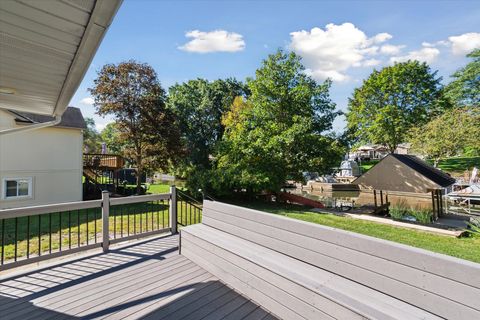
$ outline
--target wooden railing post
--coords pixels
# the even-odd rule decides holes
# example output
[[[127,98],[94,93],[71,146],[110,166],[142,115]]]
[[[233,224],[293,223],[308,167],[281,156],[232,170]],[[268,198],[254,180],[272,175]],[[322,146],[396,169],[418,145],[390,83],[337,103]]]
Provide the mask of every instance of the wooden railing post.
[[[103,236],[102,245],[104,253],[108,252],[109,248],[109,208],[110,210],[109,192],[105,190],[103,191],[102,192],[102,228]]]
[[[175,184],[170,187],[170,204],[169,213],[170,221],[169,221],[172,234],[176,234],[178,232],[177,227],[177,197]]]

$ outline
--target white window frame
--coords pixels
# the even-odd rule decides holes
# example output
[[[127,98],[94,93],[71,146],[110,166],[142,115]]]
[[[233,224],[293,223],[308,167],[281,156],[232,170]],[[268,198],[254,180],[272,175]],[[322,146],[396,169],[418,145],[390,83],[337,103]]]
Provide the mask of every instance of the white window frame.
[[[28,199],[32,199],[33,197],[33,178],[31,177],[7,177],[2,179],[2,200],[15,200]],[[18,182],[20,180],[27,180],[28,182],[28,195],[18,196],[8,196],[7,198],[7,181],[16,181]]]

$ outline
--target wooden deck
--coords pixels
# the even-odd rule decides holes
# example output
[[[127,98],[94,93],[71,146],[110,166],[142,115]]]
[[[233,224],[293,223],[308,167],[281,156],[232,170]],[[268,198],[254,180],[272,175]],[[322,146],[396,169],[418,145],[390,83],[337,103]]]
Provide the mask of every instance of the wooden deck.
[[[253,302],[229,288],[215,277],[183,256],[178,254],[178,236],[166,236],[131,244],[112,250],[107,254],[100,254],[78,259],[9,278],[0,281],[0,318],[4,320],[11,319],[34,320],[49,319],[174,319],[277,319]]]

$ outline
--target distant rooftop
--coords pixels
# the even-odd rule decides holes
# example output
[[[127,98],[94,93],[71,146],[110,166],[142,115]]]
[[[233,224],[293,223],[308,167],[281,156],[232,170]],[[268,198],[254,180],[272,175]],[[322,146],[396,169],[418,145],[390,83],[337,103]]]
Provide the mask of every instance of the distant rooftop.
[[[81,129],[86,129],[86,124],[82,114],[79,108],[69,106],[65,111],[62,116],[61,122],[54,127],[70,128]],[[54,120],[54,117],[50,116],[10,110],[8,111],[16,117],[15,120],[17,124],[31,124],[42,123]]]

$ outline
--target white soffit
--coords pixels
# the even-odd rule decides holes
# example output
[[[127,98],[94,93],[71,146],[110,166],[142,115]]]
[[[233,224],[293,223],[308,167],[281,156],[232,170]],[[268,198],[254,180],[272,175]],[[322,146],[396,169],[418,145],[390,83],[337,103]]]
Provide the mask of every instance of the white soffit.
[[[50,115],[61,115],[81,82],[102,39],[120,5],[123,0],[0,0],[0,103],[0,108]],[[1,93],[3,90],[11,93]]]

